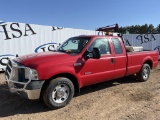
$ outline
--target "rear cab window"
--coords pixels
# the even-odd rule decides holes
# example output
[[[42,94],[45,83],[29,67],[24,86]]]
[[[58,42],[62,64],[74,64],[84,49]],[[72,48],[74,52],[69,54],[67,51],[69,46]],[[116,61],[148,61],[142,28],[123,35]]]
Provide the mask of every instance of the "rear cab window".
[[[116,54],[123,54],[123,52],[121,44],[119,39],[117,38],[111,38],[111,42],[112,41],[115,53]]]

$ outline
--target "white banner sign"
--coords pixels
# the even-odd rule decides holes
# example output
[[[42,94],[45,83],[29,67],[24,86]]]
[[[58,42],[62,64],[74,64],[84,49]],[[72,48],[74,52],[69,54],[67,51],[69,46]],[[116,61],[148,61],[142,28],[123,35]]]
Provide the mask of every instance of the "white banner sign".
[[[1,20],[0,25],[0,69],[3,68],[5,68],[7,61],[8,58],[13,58],[17,55],[16,54],[20,56],[23,55],[33,53],[43,52],[48,51],[52,51],[56,49],[60,44],[69,38],[74,36],[85,35],[98,35],[99,33],[95,31],[78,29],[67,28],[51,26],[46,26],[30,24],[21,23],[3,22]]]

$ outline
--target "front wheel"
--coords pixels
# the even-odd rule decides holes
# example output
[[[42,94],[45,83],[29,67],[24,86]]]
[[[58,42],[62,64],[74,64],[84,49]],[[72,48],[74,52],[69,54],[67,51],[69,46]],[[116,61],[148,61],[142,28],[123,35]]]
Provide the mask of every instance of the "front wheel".
[[[53,109],[58,108],[64,107],[65,106],[69,103],[72,98],[74,94],[74,86],[72,82],[67,78],[63,77],[59,77],[54,79],[49,83],[49,85],[44,88],[42,96],[43,96],[44,103],[49,107]]]
[[[148,64],[144,64],[141,69],[137,74],[138,80],[143,82],[148,80],[150,75],[150,66]]]

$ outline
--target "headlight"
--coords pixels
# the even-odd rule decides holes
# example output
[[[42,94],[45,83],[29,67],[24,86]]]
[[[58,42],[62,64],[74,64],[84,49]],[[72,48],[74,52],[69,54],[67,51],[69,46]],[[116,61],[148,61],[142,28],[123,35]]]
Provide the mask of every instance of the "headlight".
[[[19,65],[14,61],[12,61],[12,66],[17,67]]]
[[[30,68],[27,69],[26,67],[25,72],[25,79],[30,79],[31,77],[31,80],[38,80],[38,72],[34,69],[28,69]],[[30,70],[31,70],[31,71],[30,72]]]

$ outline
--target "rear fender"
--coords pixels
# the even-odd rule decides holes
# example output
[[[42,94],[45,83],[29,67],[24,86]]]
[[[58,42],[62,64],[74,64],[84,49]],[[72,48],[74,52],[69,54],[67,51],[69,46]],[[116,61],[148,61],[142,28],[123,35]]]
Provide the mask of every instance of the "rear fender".
[[[142,60],[142,67],[143,65],[143,64],[147,63],[148,65],[149,63],[151,70],[153,66],[153,61],[152,57],[148,56],[146,57]]]

